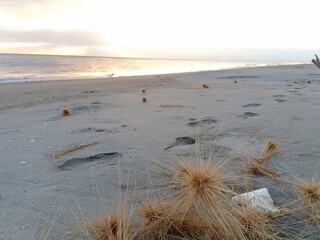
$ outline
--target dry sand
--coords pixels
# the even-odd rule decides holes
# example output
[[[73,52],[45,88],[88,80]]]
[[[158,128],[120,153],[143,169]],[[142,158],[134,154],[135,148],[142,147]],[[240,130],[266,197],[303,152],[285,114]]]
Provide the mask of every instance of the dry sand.
[[[301,65],[241,69],[206,72],[106,79],[58,81],[6,84],[0,84],[0,238],[11,239],[67,239],[63,234],[73,229],[76,222],[86,221],[93,214],[101,214],[111,207],[119,187],[128,184],[131,188],[126,191],[131,201],[137,201],[138,197],[148,191],[145,187],[154,181],[149,171],[153,170],[155,161],[170,163],[178,156],[192,155],[197,148],[209,150],[214,143],[218,150],[213,153],[216,160],[231,152],[250,156],[258,153],[264,140],[271,137],[280,141],[281,152],[271,160],[270,164],[287,172],[292,171],[300,176],[308,178],[319,171],[320,107],[320,71],[314,65]],[[53,160],[50,155],[55,151],[89,142],[99,143],[70,153]],[[196,144],[181,146],[174,146],[177,137],[190,137],[196,139]],[[64,106],[72,110],[72,116],[60,117],[60,111]],[[232,168],[236,170],[242,160],[237,159]],[[273,196],[276,204],[281,202],[281,196]],[[198,124],[197,120],[208,120],[202,125]],[[207,84],[210,88],[203,89],[202,84]],[[147,103],[142,103],[143,96],[147,99]],[[119,177],[119,168],[122,173]]]

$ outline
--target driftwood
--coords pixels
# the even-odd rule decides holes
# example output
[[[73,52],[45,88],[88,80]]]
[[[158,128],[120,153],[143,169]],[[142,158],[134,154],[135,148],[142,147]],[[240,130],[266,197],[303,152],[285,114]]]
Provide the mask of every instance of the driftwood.
[[[315,64],[319,69],[320,67],[320,61],[317,55],[315,55],[316,59],[312,59],[312,61],[311,62]]]

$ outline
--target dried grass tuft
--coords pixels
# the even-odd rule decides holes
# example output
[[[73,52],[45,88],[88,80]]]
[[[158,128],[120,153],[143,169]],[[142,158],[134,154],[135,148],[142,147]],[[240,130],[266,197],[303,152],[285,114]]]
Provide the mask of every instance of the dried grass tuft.
[[[260,155],[260,162],[264,163],[269,160],[270,157],[279,151],[279,146],[277,142],[275,140],[271,139],[268,139],[266,140]]]
[[[199,202],[210,205],[216,202],[219,198],[223,199],[225,195],[231,191],[225,184],[226,178],[220,174],[216,166],[208,161],[201,160],[195,163],[190,161],[180,161],[177,165],[173,167],[173,177],[171,181],[171,186],[175,189],[178,197],[180,197],[183,204],[190,206],[194,205],[194,203]]]
[[[249,240],[264,239],[273,240],[278,239],[277,232],[274,228],[269,214],[264,212],[257,211],[257,210],[249,206],[238,206],[235,212],[235,216],[240,224],[241,230],[245,239]]]
[[[314,177],[312,177],[310,181],[306,181],[302,179],[299,179],[296,189],[299,195],[301,200],[306,204],[312,206],[318,205],[319,208],[320,206],[320,183],[318,179]]]
[[[147,102],[147,98],[142,98],[142,102],[145,103]]]
[[[203,84],[202,87],[205,88],[209,88],[209,87],[207,84]]]
[[[279,175],[279,173],[278,172],[267,167],[257,159],[249,159],[247,164],[242,168],[243,172],[250,176],[263,176],[274,177],[278,177]]]
[[[63,108],[62,108],[60,113],[62,117],[63,116],[68,116],[72,114],[70,109],[69,109],[65,107]]]
[[[134,239],[134,235],[131,229],[131,224],[125,212],[125,208],[118,208],[114,214],[109,214],[104,217],[97,220],[92,223],[90,227],[90,240],[127,240]]]
[[[57,158],[61,157],[61,156],[66,154],[77,150],[80,149],[90,146],[97,144],[99,142],[91,142],[93,143],[89,143],[85,144],[85,143],[78,145],[76,145],[70,148],[64,149],[57,151],[53,152],[52,154],[52,158]]]

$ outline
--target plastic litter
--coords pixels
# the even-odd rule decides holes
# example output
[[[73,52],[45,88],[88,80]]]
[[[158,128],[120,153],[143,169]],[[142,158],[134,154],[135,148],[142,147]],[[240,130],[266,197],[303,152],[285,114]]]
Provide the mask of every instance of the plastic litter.
[[[254,208],[259,211],[276,213],[281,211],[276,207],[274,206],[273,201],[269,193],[267,188],[264,188],[260,189],[245,193],[239,195],[232,198],[232,202],[233,201],[240,205],[248,205]]]
[[[20,165],[24,165],[28,163],[26,161],[22,161],[21,160]]]

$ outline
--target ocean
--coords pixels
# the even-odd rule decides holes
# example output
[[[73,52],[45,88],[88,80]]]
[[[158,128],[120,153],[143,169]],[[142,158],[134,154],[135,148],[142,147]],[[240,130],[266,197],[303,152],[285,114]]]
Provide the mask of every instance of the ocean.
[[[71,56],[31,55],[25,54],[0,54],[0,83],[34,81],[57,80],[80,79],[105,78],[124,76],[151,75],[159,74],[189,72],[206,71],[228,69],[250,67],[269,66],[291,64],[298,64],[294,62],[271,62],[235,61],[221,61],[199,60],[183,60],[161,59],[118,58],[108,57],[93,57]]]

